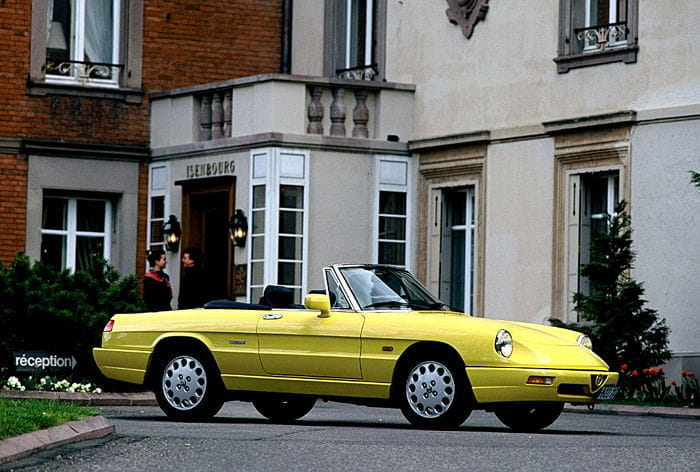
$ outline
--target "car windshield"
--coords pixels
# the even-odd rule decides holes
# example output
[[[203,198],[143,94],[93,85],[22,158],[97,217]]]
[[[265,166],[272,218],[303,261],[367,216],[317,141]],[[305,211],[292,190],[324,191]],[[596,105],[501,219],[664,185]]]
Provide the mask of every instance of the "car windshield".
[[[434,297],[406,270],[388,267],[347,267],[339,269],[347,282],[361,309],[401,309],[410,308],[420,310],[441,310],[448,311],[450,308]]]

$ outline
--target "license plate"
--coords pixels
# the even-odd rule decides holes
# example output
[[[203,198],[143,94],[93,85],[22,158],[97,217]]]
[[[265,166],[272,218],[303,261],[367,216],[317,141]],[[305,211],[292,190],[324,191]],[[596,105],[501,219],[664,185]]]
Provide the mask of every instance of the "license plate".
[[[619,390],[619,388],[615,386],[605,386],[600,390],[596,396],[596,401],[608,401],[613,400],[616,396]]]

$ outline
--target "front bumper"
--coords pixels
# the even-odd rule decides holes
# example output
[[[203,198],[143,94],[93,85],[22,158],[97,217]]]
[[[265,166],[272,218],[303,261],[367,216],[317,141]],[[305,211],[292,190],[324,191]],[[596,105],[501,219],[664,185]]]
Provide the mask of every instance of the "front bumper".
[[[613,386],[617,384],[619,373],[602,371],[519,368],[467,367],[466,372],[472,387],[475,399],[479,403],[528,402],[550,402],[593,403],[597,392],[605,386]],[[542,377],[551,379],[551,384],[531,384],[527,382],[530,377]]]

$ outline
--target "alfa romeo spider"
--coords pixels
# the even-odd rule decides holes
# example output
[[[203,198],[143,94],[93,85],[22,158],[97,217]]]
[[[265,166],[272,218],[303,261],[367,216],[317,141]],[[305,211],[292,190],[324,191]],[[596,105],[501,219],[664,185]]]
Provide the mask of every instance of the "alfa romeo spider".
[[[93,355],[102,373],[108,378],[152,387],[160,407],[170,417],[186,420],[203,419],[215,415],[227,400],[250,401],[263,416],[278,422],[292,422],[308,414],[318,399],[399,408],[413,426],[428,428],[457,428],[476,408],[494,412],[501,422],[515,431],[537,431],[550,425],[559,417],[565,403],[590,404],[614,391],[618,377],[592,350],[591,340],[581,333],[545,325],[488,319],[457,312],[430,294],[407,270],[388,265],[340,265],[323,268],[325,288],[305,295],[304,305],[294,305],[292,289],[269,285],[257,304],[220,300],[209,302],[203,308],[154,313],[116,314],[104,328],[101,347],[94,348]]]

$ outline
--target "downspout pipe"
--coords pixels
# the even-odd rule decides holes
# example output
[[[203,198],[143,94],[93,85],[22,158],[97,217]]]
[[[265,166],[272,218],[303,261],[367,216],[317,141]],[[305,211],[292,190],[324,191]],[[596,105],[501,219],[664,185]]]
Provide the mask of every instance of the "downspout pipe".
[[[286,74],[291,74],[292,44],[292,22],[293,0],[283,0],[282,35],[281,67],[281,73]]]

